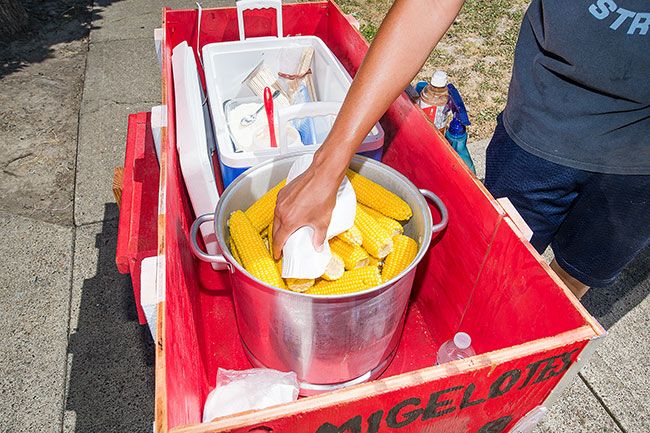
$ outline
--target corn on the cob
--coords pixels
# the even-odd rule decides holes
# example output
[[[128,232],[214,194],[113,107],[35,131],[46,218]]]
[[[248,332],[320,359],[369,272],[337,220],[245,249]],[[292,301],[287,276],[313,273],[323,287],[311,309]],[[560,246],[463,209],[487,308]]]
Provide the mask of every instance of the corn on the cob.
[[[304,279],[287,278],[285,281],[288,289],[295,292],[304,292],[314,286],[315,280],[313,279]]]
[[[358,202],[376,210],[389,217],[401,221],[408,220],[412,215],[412,210],[405,201],[395,194],[389,191],[380,185],[361,175],[348,169],[347,176],[353,186]]]
[[[305,293],[317,295],[339,295],[352,293],[362,291],[381,284],[381,278],[379,274],[379,270],[373,266],[365,266],[354,270],[346,271],[342,277],[335,281],[325,281],[325,280],[318,282]]]
[[[352,245],[336,237],[329,241],[331,250],[335,254],[342,258],[344,262],[345,269],[350,270],[367,265],[369,257],[366,251],[358,245]]]
[[[357,206],[355,220],[355,224],[361,232],[363,239],[362,246],[369,254],[377,258],[382,259],[389,254],[393,246],[391,234],[384,228],[360,206]]]
[[[337,280],[343,276],[345,268],[343,259],[338,255],[336,253],[332,253],[332,256],[327,266],[325,271],[321,277],[325,280],[332,281]]]
[[[390,233],[391,237],[398,235],[403,233],[403,226],[397,221],[391,218],[384,215],[380,212],[376,210],[363,205],[358,205],[361,207],[376,220],[383,227]]]
[[[381,268],[383,265],[384,261],[376,258],[372,256],[369,256],[369,261],[368,265],[371,266],[375,266],[379,268]]]
[[[273,239],[272,233],[273,229],[273,218],[267,228],[267,236],[265,240],[266,240],[267,247],[272,257],[274,256],[272,243]]]
[[[250,206],[245,212],[246,215],[256,229],[258,233],[262,232],[272,221],[274,216],[274,212],[279,191],[285,186],[286,182],[287,181],[283,180]]]
[[[411,238],[403,235],[394,236],[393,242],[394,241],[393,251],[386,257],[382,272],[382,280],[385,282],[395,277],[410,265],[417,255],[418,249],[417,242]]]
[[[277,267],[258,231],[242,211],[239,210],[232,213],[229,220],[230,234],[241,259],[244,267],[249,273],[260,280],[277,287],[284,288],[285,286]]]
[[[338,235],[339,238],[348,243],[354,245],[362,245],[362,235],[358,227],[352,226],[350,229]]]
[[[315,281],[314,279],[283,278],[287,289],[297,292],[303,292],[305,291],[314,285]],[[279,273],[282,275],[282,259],[275,262]]]
[[[241,265],[242,265],[242,262],[236,247],[232,238],[232,236],[229,241],[229,243],[230,251],[234,259]]]

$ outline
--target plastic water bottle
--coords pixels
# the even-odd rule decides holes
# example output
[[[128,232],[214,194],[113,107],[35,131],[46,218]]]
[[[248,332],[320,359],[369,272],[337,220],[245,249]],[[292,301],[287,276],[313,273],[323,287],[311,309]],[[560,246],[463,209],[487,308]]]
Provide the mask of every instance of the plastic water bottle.
[[[448,113],[447,104],[449,96],[447,86],[447,74],[443,71],[435,71],[429,84],[424,88],[420,94],[420,100],[419,104],[429,119],[442,134],[444,134],[447,122]]]
[[[471,346],[471,338],[467,333],[461,332],[455,334],[453,339],[449,340],[442,344],[438,351],[437,358],[437,364],[441,364],[452,361],[467,358],[476,354],[474,350]]]

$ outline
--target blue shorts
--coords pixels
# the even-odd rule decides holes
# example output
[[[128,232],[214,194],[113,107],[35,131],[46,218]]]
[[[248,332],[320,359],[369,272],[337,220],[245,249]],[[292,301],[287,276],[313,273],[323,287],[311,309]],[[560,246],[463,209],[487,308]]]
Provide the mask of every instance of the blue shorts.
[[[534,233],[531,243],[541,254],[550,244],[560,266],[580,282],[595,287],[602,287],[611,284],[630,261],[650,244],[650,176],[634,175],[613,175],[585,171],[556,164],[526,152],[509,137],[499,116],[494,135],[487,149],[485,185],[495,197],[508,197]]]

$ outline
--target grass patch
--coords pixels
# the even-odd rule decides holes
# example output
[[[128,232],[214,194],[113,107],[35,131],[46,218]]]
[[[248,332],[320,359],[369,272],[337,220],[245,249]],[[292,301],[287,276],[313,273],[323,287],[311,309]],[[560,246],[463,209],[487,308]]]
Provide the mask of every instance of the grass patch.
[[[504,108],[510,77],[515,44],[524,12],[529,2],[528,0],[467,0],[457,19],[435,49],[415,80],[428,79],[436,69],[445,70],[464,98],[472,123],[469,132],[473,140],[489,138],[494,130],[496,115]],[[338,2],[346,13],[354,15],[360,22],[361,33],[371,42],[393,1],[379,0],[339,0]]]

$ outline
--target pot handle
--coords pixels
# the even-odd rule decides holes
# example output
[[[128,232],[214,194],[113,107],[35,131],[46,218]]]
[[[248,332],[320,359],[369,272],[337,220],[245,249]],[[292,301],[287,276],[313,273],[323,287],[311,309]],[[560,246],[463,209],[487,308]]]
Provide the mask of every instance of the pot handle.
[[[437,195],[430,191],[426,189],[419,189],[420,193],[427,199],[432,202],[439,211],[441,215],[441,220],[439,223],[432,225],[432,232],[437,233],[443,230],[447,226],[449,217],[447,208],[442,201]]]
[[[197,241],[198,232],[201,225],[206,222],[214,221],[214,214],[210,213],[199,216],[193,223],[190,232],[190,244],[192,251],[200,260],[221,265],[219,268],[226,269],[230,267],[230,265],[223,255],[219,253],[214,255],[209,254],[202,250]]]

